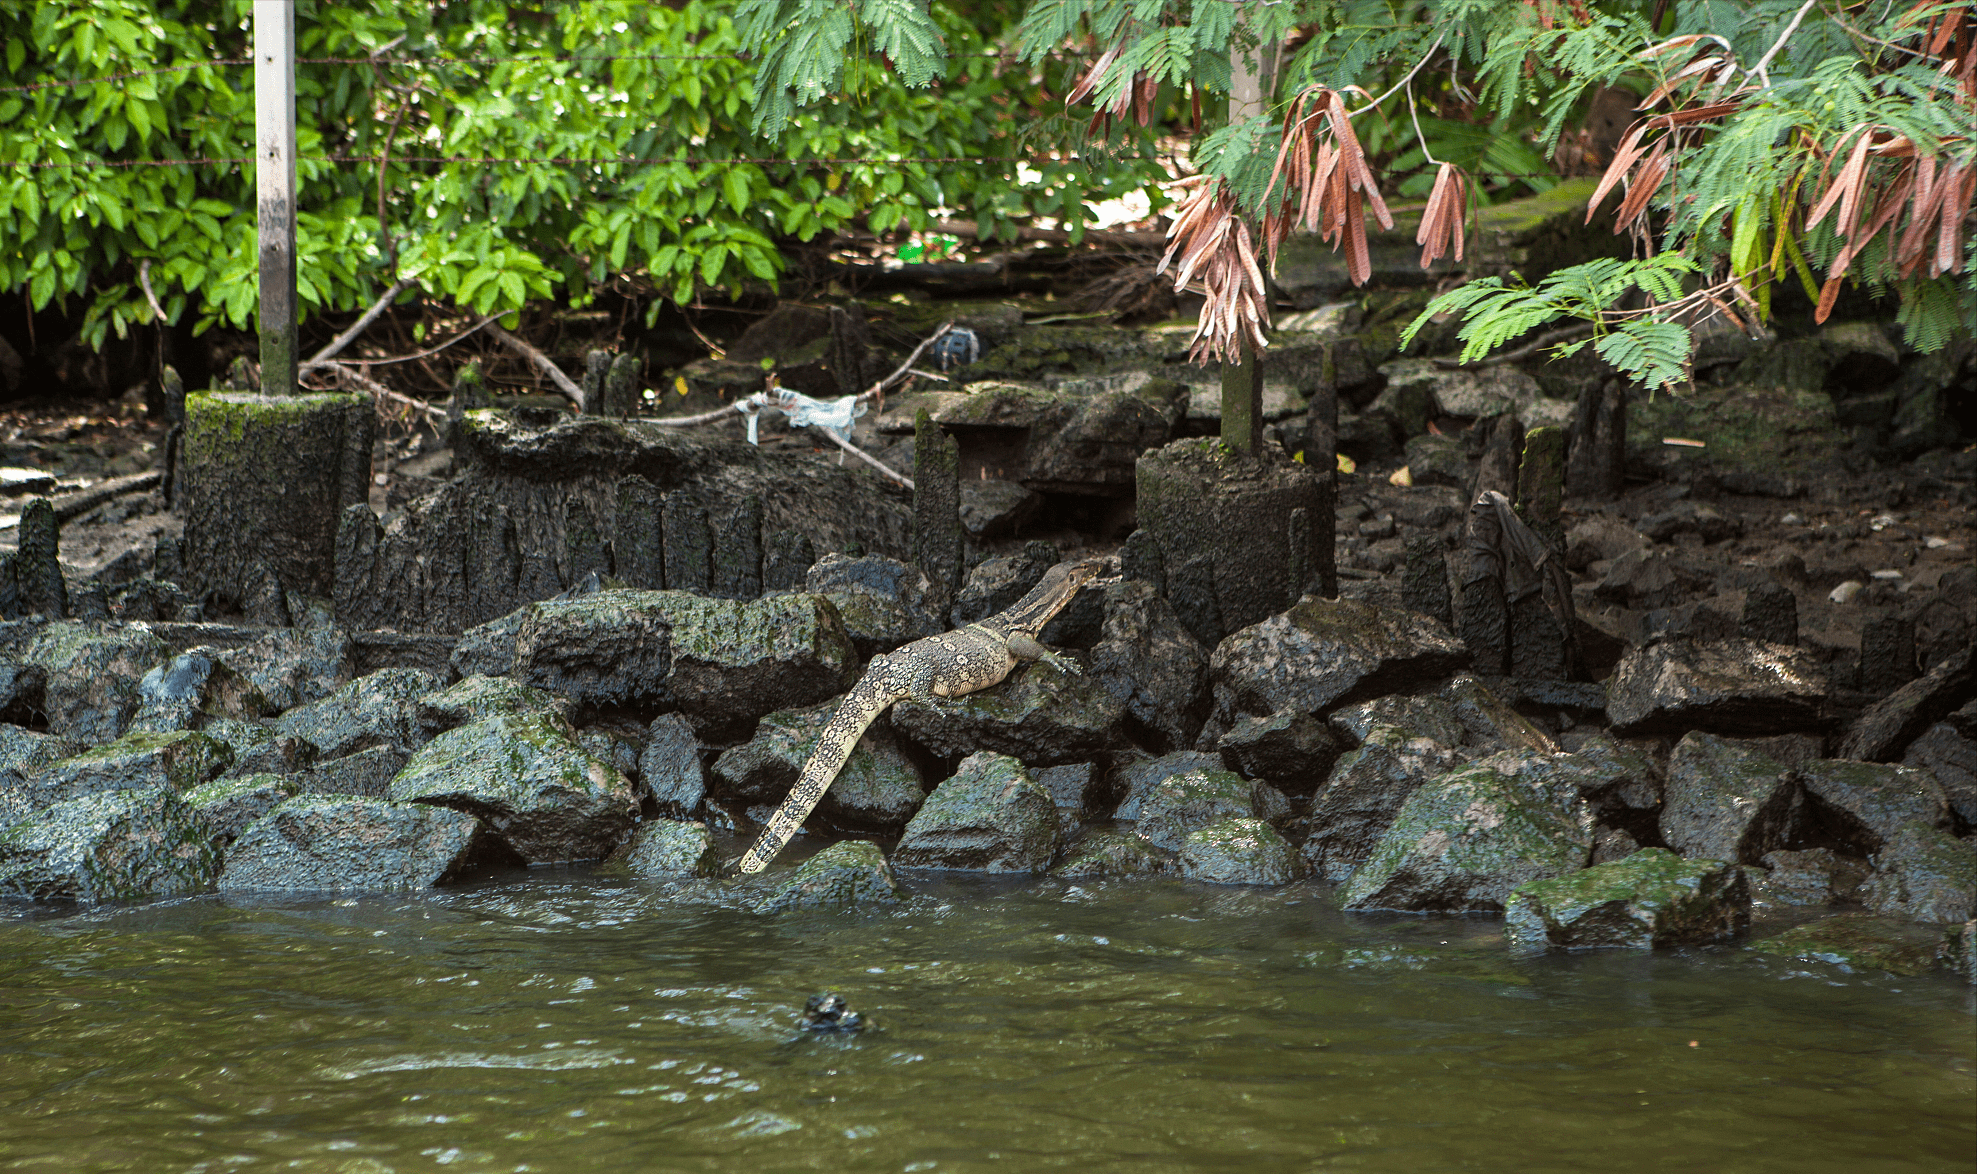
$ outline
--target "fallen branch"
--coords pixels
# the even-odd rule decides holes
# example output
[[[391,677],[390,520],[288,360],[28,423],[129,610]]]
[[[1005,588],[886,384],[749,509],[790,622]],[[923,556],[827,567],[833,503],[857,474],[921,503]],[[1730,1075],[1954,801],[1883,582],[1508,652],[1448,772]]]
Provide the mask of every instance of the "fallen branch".
[[[51,497],[50,501],[58,523],[70,521],[115,498],[155,488],[163,478],[160,471],[155,470],[107,480],[91,487]]]
[[[165,325],[166,316],[148,279],[148,271],[151,263],[150,259],[146,259],[141,262],[139,272],[140,283],[145,294],[148,302],[154,313],[156,322],[161,326]]]
[[[920,343],[902,364],[891,373],[857,396],[859,402],[883,396],[884,391],[910,376],[917,375],[945,380],[946,377],[915,370],[913,365],[932,344],[953,328],[954,323],[949,321]],[[728,406],[692,416],[676,417],[642,418],[642,423],[668,427],[687,427],[716,422],[730,415],[741,413],[743,400]]]
[[[563,394],[582,412],[586,408],[582,389],[574,382],[541,351],[497,324],[489,323],[486,328],[499,341],[527,359],[552,381]]]
[[[428,403],[395,391],[368,376],[355,365],[347,362],[333,360],[322,365],[335,370],[340,378],[345,379],[370,393],[375,397],[406,405],[424,414],[443,429],[446,422],[446,413]]]
[[[401,278],[390,286],[380,298],[375,301],[355,323],[300,366],[298,376],[314,368],[326,365],[332,357],[339,353],[385,310],[398,295],[415,282],[412,278]]]
[[[852,443],[839,436],[836,432],[829,428],[817,428],[813,431],[828,438],[842,449],[870,465],[897,483],[909,489],[916,489],[915,482],[894,470]]]

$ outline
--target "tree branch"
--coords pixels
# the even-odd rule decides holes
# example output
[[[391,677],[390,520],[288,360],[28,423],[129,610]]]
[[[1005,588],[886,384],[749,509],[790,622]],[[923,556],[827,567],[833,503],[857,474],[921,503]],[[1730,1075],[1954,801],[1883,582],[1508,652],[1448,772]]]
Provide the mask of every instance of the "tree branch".
[[[148,277],[148,271],[151,263],[150,259],[145,259],[140,263],[139,276],[141,286],[161,328],[166,325],[166,316],[156,296]]]
[[[1509,352],[1468,363],[1442,359],[1433,360],[1439,368],[1455,370],[1469,370],[1520,361],[1537,353],[1544,348],[1593,333],[1596,324],[1586,323],[1549,332],[1530,343]]]
[[[575,383],[542,352],[530,344],[495,323],[489,323],[487,329],[495,338],[530,361],[539,371],[548,376],[557,387],[581,412],[586,408],[582,389]]]
[[[416,283],[410,278],[402,278],[392,284],[380,298],[350,327],[299,367],[298,376],[316,367],[326,365],[332,357],[339,353],[379,316],[404,289]]]
[[[1781,35],[1754,67],[1745,76],[1758,76],[1769,87],[1767,67],[1781,50],[1798,27],[1805,15],[1815,4],[1818,0],[1805,0]]]

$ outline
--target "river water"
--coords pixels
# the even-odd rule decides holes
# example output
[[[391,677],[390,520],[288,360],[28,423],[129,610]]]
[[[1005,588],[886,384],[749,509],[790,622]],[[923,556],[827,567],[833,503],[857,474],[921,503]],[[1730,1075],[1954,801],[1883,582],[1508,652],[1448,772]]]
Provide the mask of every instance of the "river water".
[[[1942,973],[1903,979],[1725,949],[1507,959],[1496,920],[1346,917],[1322,888],[1223,889],[1158,880],[1093,884],[912,878],[917,897],[893,911],[757,916],[686,899],[664,885],[542,869],[414,896],[251,900],[213,896],[52,916],[0,909],[0,1170],[55,1171],[908,1171],[1549,1171],[1969,1172],[1977,1161],[1977,1042],[1971,990]],[[837,988],[874,1026],[850,1038],[800,1037],[791,1026],[809,993]]]

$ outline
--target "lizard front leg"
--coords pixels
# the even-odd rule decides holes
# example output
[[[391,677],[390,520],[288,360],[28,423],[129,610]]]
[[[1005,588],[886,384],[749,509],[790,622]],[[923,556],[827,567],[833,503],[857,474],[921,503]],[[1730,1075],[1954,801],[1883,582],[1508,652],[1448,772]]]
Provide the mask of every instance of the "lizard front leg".
[[[1059,672],[1074,675],[1081,675],[1082,669],[1074,660],[1048,648],[1034,638],[1021,633],[1014,633],[1007,637],[1007,645],[1011,654],[1022,660],[1039,660],[1048,664]]]

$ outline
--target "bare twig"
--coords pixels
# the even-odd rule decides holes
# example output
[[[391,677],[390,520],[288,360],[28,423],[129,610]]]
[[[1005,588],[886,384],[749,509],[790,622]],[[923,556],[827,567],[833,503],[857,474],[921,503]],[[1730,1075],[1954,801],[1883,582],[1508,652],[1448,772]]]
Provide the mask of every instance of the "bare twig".
[[[1746,77],[1758,77],[1768,88],[1769,84],[1767,69],[1768,65],[1782,49],[1810,9],[1816,4],[1818,0],[1805,0],[1792,19],[1777,40],[1751,70],[1747,71]]]
[[[1475,369],[1520,361],[1531,356],[1548,347],[1593,333],[1595,328],[1594,323],[1585,323],[1549,332],[1530,343],[1502,354],[1468,363],[1442,359],[1434,359],[1435,364],[1443,369],[1462,370]]]
[[[839,436],[835,431],[829,428],[821,428],[816,430],[836,444],[842,449],[870,465],[897,483],[909,489],[916,489],[915,483],[910,479],[890,468],[852,443]]]
[[[148,277],[149,268],[151,263],[150,259],[145,259],[140,263],[139,276],[140,284],[153,311],[157,322],[162,328],[166,323],[166,316],[156,296]]]
[[[407,355],[378,358],[367,358],[361,361],[366,365],[392,364],[423,359],[438,353],[460,342],[499,317],[501,313],[497,311],[484,316],[473,324],[446,341],[428,349]]]
[[[552,381],[562,393],[582,412],[586,407],[582,389],[574,382],[541,351],[497,324],[489,323],[486,328],[498,340],[527,359]]]
[[[1395,93],[1410,84],[1414,77],[1427,63],[1442,43],[1443,36],[1439,34],[1427,51],[1402,80],[1377,98],[1371,99],[1367,105],[1349,113],[1348,117],[1354,117],[1376,108]]]
[[[341,361],[332,361],[323,365],[336,371],[339,377],[352,383],[376,397],[408,406],[421,413],[443,428],[446,422],[445,412],[425,402],[395,391],[370,377],[353,364]]]
[[[300,366],[298,376],[316,367],[326,365],[335,355],[339,353],[379,316],[404,289],[414,284],[414,279],[402,278],[392,284],[354,324]]]

